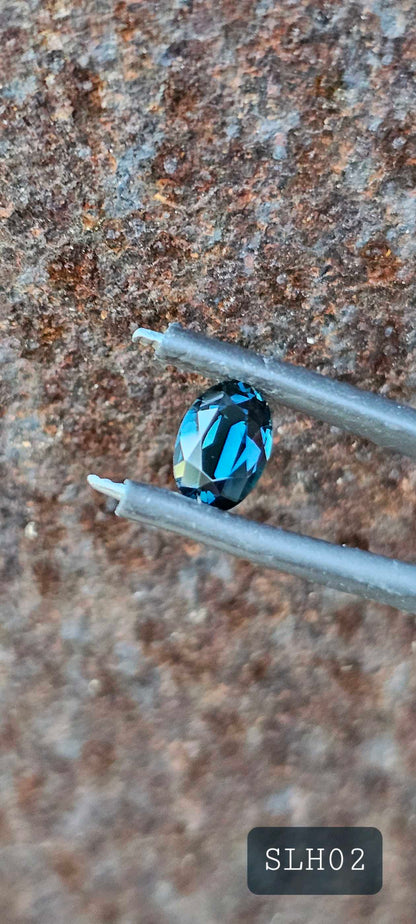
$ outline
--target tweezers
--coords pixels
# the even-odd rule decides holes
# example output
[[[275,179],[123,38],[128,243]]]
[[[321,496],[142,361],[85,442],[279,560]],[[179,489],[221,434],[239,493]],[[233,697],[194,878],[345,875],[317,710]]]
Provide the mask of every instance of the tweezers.
[[[372,553],[283,530],[202,504],[175,492],[127,479],[121,484],[90,474],[87,481],[95,489],[117,500],[116,515],[141,522],[155,528],[169,530],[265,567],[289,573],[329,587],[370,599],[416,614],[416,565]],[[416,459],[416,410],[320,374],[184,328],[173,322],[164,333],[140,328],[133,333],[133,341],[150,341],[155,347],[155,355],[163,364],[171,364],[214,380],[237,379],[258,387],[268,398],[369,440],[383,447]]]

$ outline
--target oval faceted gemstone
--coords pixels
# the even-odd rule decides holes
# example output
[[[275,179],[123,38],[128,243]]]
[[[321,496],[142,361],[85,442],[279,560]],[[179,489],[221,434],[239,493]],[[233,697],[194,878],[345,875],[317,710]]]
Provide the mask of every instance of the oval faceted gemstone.
[[[182,420],[176,440],[173,459],[174,476],[180,492],[187,496],[223,509],[231,508],[245,498],[259,478],[270,455],[272,446],[272,422],[269,408],[259,391],[248,384],[232,380],[221,383],[210,388],[195,401]]]

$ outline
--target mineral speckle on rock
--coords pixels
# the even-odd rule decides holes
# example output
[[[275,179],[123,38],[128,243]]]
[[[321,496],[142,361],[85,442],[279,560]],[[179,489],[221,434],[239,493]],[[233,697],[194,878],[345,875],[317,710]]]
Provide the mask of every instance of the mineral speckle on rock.
[[[317,924],[334,916],[333,898],[256,898],[246,889],[245,842],[251,826],[266,824],[377,825],[385,841],[384,889],[377,896],[338,899],[336,921],[414,922],[415,759],[415,625],[410,615],[259,568],[176,538],[115,519],[111,504],[89,490],[85,477],[92,471],[119,481],[128,476],[174,489],[171,461],[174,438],[185,410],[207,384],[196,376],[158,367],[150,350],[129,341],[137,325],[160,330],[174,320],[415,405],[416,105],[416,8],[412,0],[184,1],[9,2],[1,7],[1,395],[5,466],[2,483],[3,561],[0,642],[0,921],[5,924],[251,924]],[[274,451],[261,483],[241,505],[241,513],[281,527],[415,561],[415,473],[413,463],[282,408],[276,429]]]

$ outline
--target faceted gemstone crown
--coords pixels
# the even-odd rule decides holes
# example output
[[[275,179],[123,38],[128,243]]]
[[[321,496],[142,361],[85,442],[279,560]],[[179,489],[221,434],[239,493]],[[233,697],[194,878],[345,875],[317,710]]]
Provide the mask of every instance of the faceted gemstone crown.
[[[270,455],[272,446],[272,423],[269,407],[259,391],[245,383],[233,380],[220,383],[210,388],[196,400],[184,416],[177,435],[173,459],[174,476],[180,492],[201,502],[226,509],[236,505],[250,492],[259,478]]]

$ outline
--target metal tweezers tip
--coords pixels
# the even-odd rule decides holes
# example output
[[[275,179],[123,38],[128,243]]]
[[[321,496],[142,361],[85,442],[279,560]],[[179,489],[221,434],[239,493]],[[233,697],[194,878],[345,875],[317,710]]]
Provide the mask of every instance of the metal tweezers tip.
[[[149,329],[141,328],[137,328],[134,332],[132,336],[132,341],[135,342],[139,340],[145,340],[157,343],[159,343],[162,341],[164,334],[159,332],[154,331]]]
[[[120,483],[113,483],[110,479],[100,478],[99,476],[92,474],[88,474],[87,480],[90,486],[101,493],[119,500],[123,498],[125,491],[125,485]]]

